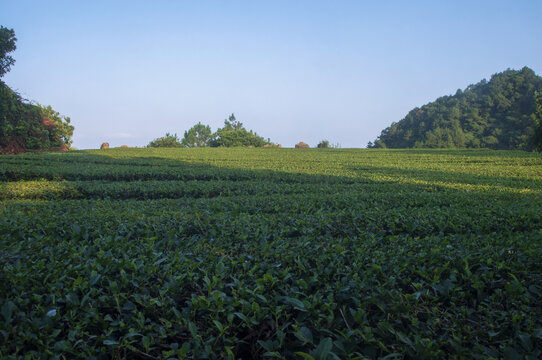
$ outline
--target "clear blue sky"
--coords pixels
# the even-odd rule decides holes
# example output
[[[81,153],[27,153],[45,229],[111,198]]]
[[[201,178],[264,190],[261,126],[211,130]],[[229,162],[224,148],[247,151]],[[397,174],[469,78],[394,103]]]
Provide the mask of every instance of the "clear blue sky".
[[[320,140],[327,139],[344,147],[364,147],[393,122],[402,119],[408,111],[508,68],[518,69],[526,65],[540,75],[542,71],[542,1],[361,1],[270,1],[52,1],[0,0],[0,25],[14,29],[17,37],[16,64],[2,80],[27,98],[54,108],[62,114],[70,116],[75,127],[74,146],[81,148],[96,148],[106,140],[113,146],[142,146],[167,132],[181,134],[197,122],[208,124],[215,130],[230,113],[260,135],[289,147],[302,140],[313,146]]]

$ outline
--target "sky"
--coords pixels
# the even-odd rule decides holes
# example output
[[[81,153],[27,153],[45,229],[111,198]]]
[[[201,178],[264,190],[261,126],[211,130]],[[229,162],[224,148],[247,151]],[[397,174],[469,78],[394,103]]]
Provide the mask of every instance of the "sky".
[[[542,0],[481,1],[348,1],[344,0],[190,1],[54,1],[0,0],[0,25],[14,29],[17,38],[16,63],[2,80],[28,100],[50,106],[69,118],[75,127],[73,146],[82,149],[98,148],[104,141],[113,146],[146,146],[151,140],[169,133],[182,137],[185,131],[199,122],[217,130],[231,113],[249,129],[288,148],[303,140],[312,146],[325,139],[344,148],[363,148],[393,122],[400,121],[411,109],[455,92],[501,71],[527,66],[542,75]]]

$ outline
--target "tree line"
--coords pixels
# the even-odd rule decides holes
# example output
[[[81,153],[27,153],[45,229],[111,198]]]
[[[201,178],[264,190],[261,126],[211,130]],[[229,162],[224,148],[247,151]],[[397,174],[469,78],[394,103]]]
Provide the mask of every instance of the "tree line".
[[[242,146],[246,147],[250,146],[253,147],[274,146],[269,139],[266,140],[251,130],[245,129],[243,123],[236,119],[235,115],[232,113],[228,118],[224,120],[224,126],[213,133],[209,125],[204,125],[199,122],[187,131],[185,131],[182,139],[178,138],[177,134],[173,134],[166,133],[165,137],[156,138],[149,143],[147,147],[185,147],[189,148],[198,147],[238,147]]]
[[[542,77],[536,75],[532,69],[525,67],[520,70],[507,70],[492,76],[489,82],[484,79],[476,84],[468,86],[465,90],[457,90],[456,95],[440,97],[435,101],[413,109],[400,121],[383,130],[375,141],[368,144],[368,148],[484,148],[499,149],[542,150]]]
[[[483,80],[462,90],[458,90],[454,95],[440,97],[435,101],[413,109],[400,121],[383,130],[376,140],[367,144],[368,148],[480,148],[534,150],[542,151],[542,77],[536,75],[532,69],[525,67],[520,70],[507,70],[492,76],[490,81]],[[10,54],[16,50],[16,39],[14,30],[0,26],[0,153],[13,153],[59,149],[66,150],[71,146],[74,128],[70,123],[70,118],[62,115],[49,106],[45,106],[23,99],[19,94],[8,87],[1,79],[16,62]],[[224,122],[224,126],[213,133],[210,127],[199,122],[184,133],[181,139],[175,134],[169,134],[151,141],[148,147],[234,147],[239,146],[252,147],[275,146],[270,141],[247,129],[231,114]],[[335,147],[323,139],[316,147]]]

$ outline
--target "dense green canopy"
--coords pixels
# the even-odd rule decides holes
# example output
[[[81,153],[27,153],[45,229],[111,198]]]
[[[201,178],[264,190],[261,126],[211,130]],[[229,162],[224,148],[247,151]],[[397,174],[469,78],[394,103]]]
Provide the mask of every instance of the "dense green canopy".
[[[147,146],[148,147],[152,147],[156,148],[163,147],[176,148],[183,147],[183,145],[177,135],[177,134],[171,135],[173,134],[168,133],[163,137],[157,138],[151,141]]]
[[[368,147],[386,148],[473,148],[512,149],[532,150],[535,146],[533,135],[538,125],[536,110],[536,92],[542,92],[542,77],[538,76],[528,66],[518,71],[510,69],[492,76],[489,82],[484,79],[478,83],[467,87],[464,91],[458,90],[455,95],[440,97],[435,101],[410,111],[405,118],[385,129],[374,143],[369,143]]]
[[[269,138],[267,141],[256,133],[251,130],[246,130],[241,122],[236,119],[233,113],[224,122],[224,127],[219,129],[213,134],[209,125],[204,125],[199,122],[184,133],[183,139],[179,140],[176,134],[172,135],[168,133],[165,137],[155,139],[149,143],[148,147],[244,147],[262,147],[271,144]]]
[[[245,146],[262,147],[270,142],[266,140],[251,130],[250,131],[246,130],[241,122],[237,120],[233,112],[228,119],[225,119],[223,128],[217,130],[209,144],[212,147],[241,147]]]
[[[16,50],[16,40],[15,34],[13,29],[9,29],[2,26],[0,26],[0,78],[7,73],[15,62],[14,58],[8,54]]]
[[[66,150],[71,146],[74,128],[70,123],[70,118],[62,115],[57,112],[49,106],[43,106],[26,102],[21,96],[8,87],[4,82],[0,80],[0,154],[5,153],[20,153],[29,150],[41,151],[46,150]]]

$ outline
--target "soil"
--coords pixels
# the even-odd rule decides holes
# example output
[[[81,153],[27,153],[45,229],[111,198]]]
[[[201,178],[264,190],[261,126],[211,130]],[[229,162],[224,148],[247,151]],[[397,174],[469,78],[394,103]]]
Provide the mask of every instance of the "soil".
[[[41,150],[27,149],[21,136],[13,136],[5,143],[0,145],[0,155],[12,155],[21,154],[27,152],[33,152],[56,151],[68,151],[68,148],[64,143],[61,147],[53,148],[46,150]]]
[[[0,146],[0,154],[8,154],[10,155],[23,153],[27,151],[24,143],[21,137],[19,136],[12,136],[7,142],[1,145]]]

